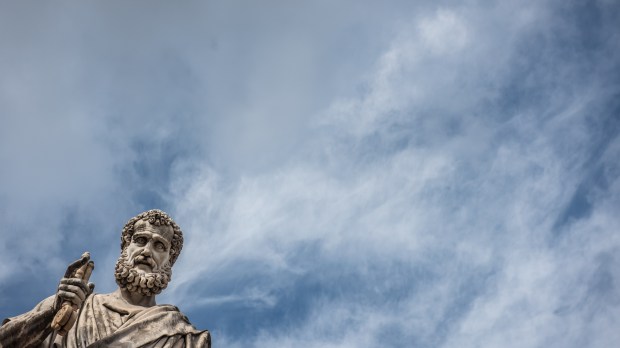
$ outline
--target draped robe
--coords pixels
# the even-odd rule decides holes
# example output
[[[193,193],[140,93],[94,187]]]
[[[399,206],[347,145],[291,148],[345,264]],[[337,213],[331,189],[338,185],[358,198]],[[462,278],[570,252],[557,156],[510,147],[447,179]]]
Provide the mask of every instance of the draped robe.
[[[116,293],[109,294],[94,294],[87,297],[80,310],[77,321],[72,328],[64,337],[50,334],[39,347],[89,348],[108,347],[143,347],[164,348],[191,347],[210,348],[210,333],[206,330],[198,330],[191,325],[187,317],[180,312],[177,307],[169,305],[157,305],[150,307],[145,307],[130,305]],[[18,322],[20,320],[52,306],[54,300],[53,296],[39,303],[32,311],[17,317],[6,319],[4,324],[13,321]],[[50,346],[52,339],[54,344]],[[26,328],[23,333],[27,334]]]

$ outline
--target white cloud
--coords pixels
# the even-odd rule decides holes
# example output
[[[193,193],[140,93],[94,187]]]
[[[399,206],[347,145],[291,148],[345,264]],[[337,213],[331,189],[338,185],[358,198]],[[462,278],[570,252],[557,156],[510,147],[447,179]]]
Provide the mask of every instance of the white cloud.
[[[204,237],[194,236],[177,277],[183,281],[170,296],[179,296],[188,283],[217,282],[216,277],[228,272],[242,280],[254,271],[271,280],[260,285],[262,294],[272,294],[306,276],[323,282],[328,289],[332,275],[318,275],[337,263],[336,275],[359,274],[368,287],[344,291],[341,297],[315,295],[308,315],[299,326],[272,332],[266,327],[253,342],[276,346],[356,346],[381,343],[391,332],[396,346],[413,339],[421,346],[504,346],[513,341],[513,346],[568,345],[586,341],[604,347],[605,341],[588,341],[608,332],[617,322],[617,308],[610,311],[605,320],[589,325],[584,312],[564,317],[558,314],[566,304],[577,305],[588,294],[586,287],[574,293],[569,290],[594,271],[587,266],[600,254],[618,249],[618,241],[610,237],[612,213],[604,213],[605,222],[597,236],[588,236],[584,229],[574,233],[589,241],[605,241],[588,251],[578,244],[558,248],[550,243],[554,223],[584,175],[575,166],[588,160],[591,135],[583,109],[595,101],[589,91],[580,98],[568,99],[560,86],[550,103],[526,110],[493,107],[501,93],[497,89],[515,77],[507,65],[518,59],[517,44],[542,27],[525,27],[522,22],[538,25],[540,18],[533,18],[534,4],[463,11],[443,8],[406,26],[380,60],[362,98],[336,100],[315,125],[310,141],[284,164],[263,174],[242,176],[238,181],[224,182],[207,166],[180,193],[177,207],[193,230],[206,230]],[[381,305],[392,300],[386,293],[371,291],[374,285],[387,292],[390,288],[382,274],[394,261],[408,265],[390,276],[403,277],[405,292],[398,306]],[[289,252],[308,243],[319,243],[310,263],[301,262]],[[249,342],[220,336],[226,346],[246,346]],[[499,18],[515,18],[506,26],[485,30]],[[418,279],[407,271],[424,268],[430,275]],[[184,292],[186,307],[201,295]],[[555,77],[538,71],[533,78],[549,81]],[[247,261],[260,266],[244,269],[234,263]],[[244,300],[242,291],[227,296]],[[571,335],[566,335],[565,324],[573,328]],[[487,113],[504,112],[503,118]],[[504,51],[490,55],[498,47]],[[210,295],[200,300],[208,304]],[[269,303],[277,309],[277,300]]]
[[[433,54],[439,55],[456,53],[464,49],[469,42],[469,36],[467,26],[453,11],[440,9],[434,18],[423,18],[418,25],[418,30],[423,41]]]

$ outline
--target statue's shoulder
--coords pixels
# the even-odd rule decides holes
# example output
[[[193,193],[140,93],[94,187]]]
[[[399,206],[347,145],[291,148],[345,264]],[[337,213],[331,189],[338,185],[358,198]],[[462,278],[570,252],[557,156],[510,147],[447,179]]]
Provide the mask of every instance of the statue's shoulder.
[[[160,304],[150,308],[156,309],[157,311],[166,312],[175,316],[184,321],[188,324],[190,324],[190,322],[187,316],[181,312],[181,311],[177,306],[169,304]]]
[[[159,304],[153,307],[158,307],[164,310],[176,312],[181,312],[179,308],[177,306],[169,304]]]

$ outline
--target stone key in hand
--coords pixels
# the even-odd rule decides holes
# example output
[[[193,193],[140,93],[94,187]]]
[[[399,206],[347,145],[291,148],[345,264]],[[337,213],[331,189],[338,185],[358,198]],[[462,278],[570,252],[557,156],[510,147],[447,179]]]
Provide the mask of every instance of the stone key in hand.
[[[80,309],[69,301],[64,301],[61,306],[61,308],[56,314],[52,322],[51,327],[58,332],[59,335],[64,336],[73,326],[77,318],[77,310]],[[89,261],[76,270],[74,275],[65,275],[73,278],[77,278],[88,282],[89,279],[94,268],[94,261]],[[82,255],[82,259],[86,258],[90,259],[90,252],[86,252]]]

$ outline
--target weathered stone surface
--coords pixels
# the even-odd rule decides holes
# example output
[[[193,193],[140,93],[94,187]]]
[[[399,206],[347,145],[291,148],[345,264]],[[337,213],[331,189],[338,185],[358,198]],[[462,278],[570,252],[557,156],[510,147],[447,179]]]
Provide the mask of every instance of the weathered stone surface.
[[[176,307],[169,305],[156,305],[155,298],[167,285],[171,278],[172,266],[179,255],[183,244],[182,231],[167,214],[159,210],[150,210],[130,219],[123,229],[121,239],[121,255],[116,265],[115,276],[119,289],[111,294],[93,294],[94,285],[87,282],[95,265],[87,252],[70,265],[61,281],[56,294],[42,301],[31,311],[15,317],[5,319],[0,329],[0,347],[90,347],[210,347],[210,333],[206,330],[197,330]]]

